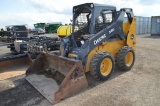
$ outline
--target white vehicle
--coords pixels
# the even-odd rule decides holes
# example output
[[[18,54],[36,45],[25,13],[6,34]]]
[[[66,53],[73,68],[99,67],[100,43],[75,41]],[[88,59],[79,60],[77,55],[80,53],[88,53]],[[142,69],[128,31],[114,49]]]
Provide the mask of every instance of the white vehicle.
[[[40,35],[41,34],[45,34],[45,30],[41,28],[35,28],[35,33],[34,34]]]

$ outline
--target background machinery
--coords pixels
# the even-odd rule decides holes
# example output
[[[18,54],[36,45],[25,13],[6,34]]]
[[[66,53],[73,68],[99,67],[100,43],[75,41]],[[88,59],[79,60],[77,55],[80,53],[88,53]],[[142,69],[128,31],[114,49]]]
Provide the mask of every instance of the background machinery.
[[[40,28],[45,29],[45,23],[37,23],[35,24],[34,25],[35,28]]]
[[[35,35],[38,34],[36,35],[47,33],[56,33],[58,28],[60,28],[58,27],[62,25],[62,23],[60,22],[55,22],[51,23],[38,23],[34,24],[35,29],[31,32]]]
[[[56,33],[58,28],[63,24],[60,22],[55,22],[53,23],[48,23],[45,25],[45,29],[46,33]]]
[[[31,58],[35,58],[42,52],[52,52],[58,50],[59,50],[60,46],[60,39],[57,37],[40,36],[34,36],[30,37],[30,39],[27,45],[27,52],[30,54]]]
[[[5,42],[7,47],[10,48],[11,54],[7,54],[0,57],[0,71],[1,75],[0,78],[3,79],[13,77],[15,76],[24,74],[26,70],[32,62],[31,58],[28,55],[28,54],[24,52],[27,51],[27,42],[29,41],[27,29],[27,25],[9,25],[11,26],[6,26],[6,28],[5,35],[1,36],[0,39],[1,42]]]
[[[35,25],[34,23],[34,28],[36,28],[31,31],[34,35],[45,34],[45,23],[36,23]]]
[[[60,26],[57,30],[57,35],[61,38],[65,37],[71,34],[72,30],[72,25],[64,25]]]
[[[61,55],[60,56],[48,53],[41,53],[30,67],[26,70],[26,80],[32,85],[44,96],[52,103],[54,104],[67,97],[87,88],[88,84],[85,73],[90,72],[91,76],[96,79],[102,81],[106,80],[110,77],[114,70],[116,65],[119,70],[126,71],[131,69],[134,64],[135,59],[136,41],[136,20],[134,17],[133,10],[130,8],[123,8],[117,11],[115,6],[106,5],[93,3],[87,3],[79,5],[73,7],[73,16],[72,33],[68,36],[61,39],[60,51]],[[125,15],[128,18],[127,22],[124,22]]]
[[[6,26],[6,31],[5,36],[1,37],[1,39],[7,39],[4,41],[3,42],[9,43],[9,46],[6,47],[10,48],[10,51],[14,54],[22,53],[22,52],[27,50],[27,41],[29,40],[28,35],[27,29],[27,25],[9,25],[11,26]]]
[[[54,37],[42,36],[34,36],[30,37],[30,39],[27,46],[28,50],[27,50],[28,52],[32,58],[36,58],[41,52],[56,52],[58,51],[55,51],[60,49],[60,46],[61,38],[65,37],[71,34],[72,30],[72,26],[70,25],[63,25],[60,23],[51,23],[53,24],[48,24],[45,26],[46,32],[47,33],[51,32],[50,31],[52,32],[54,29],[54,34],[56,30],[58,37]],[[48,30],[49,32],[46,31]]]

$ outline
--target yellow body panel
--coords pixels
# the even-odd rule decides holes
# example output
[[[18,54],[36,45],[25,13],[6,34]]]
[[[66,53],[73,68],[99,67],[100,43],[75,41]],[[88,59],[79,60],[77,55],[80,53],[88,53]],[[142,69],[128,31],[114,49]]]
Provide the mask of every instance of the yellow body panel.
[[[127,42],[126,40],[127,45],[131,47],[135,50],[136,50],[136,19],[134,18],[131,25],[130,24],[129,32],[127,38]],[[134,36],[132,40],[131,37],[133,36]]]
[[[129,22],[129,21],[125,23],[123,23],[123,30],[126,35],[127,35],[126,44],[127,45],[131,47],[135,50],[136,50],[136,18],[133,18],[132,23],[131,25]],[[131,36],[134,35],[133,39],[131,39]]]
[[[90,63],[91,60],[93,56],[97,53],[101,51],[105,51],[110,53],[115,57],[117,52],[124,46],[128,46],[134,48],[132,49],[136,50],[136,20],[134,17],[131,25],[129,22],[123,23],[123,27],[122,25],[124,33],[127,35],[127,39],[123,40],[115,41],[108,42],[104,42],[100,45],[93,49],[88,55],[87,61],[85,69],[85,72],[88,72],[89,71]],[[134,36],[132,40],[131,37],[131,36]]]
[[[98,46],[89,53],[86,66],[85,71],[86,72],[90,71],[89,70],[89,68],[90,62],[93,56],[97,53],[101,51],[106,51],[110,53],[115,57],[116,54],[119,50],[120,49],[125,45],[125,41],[124,40],[120,40],[118,41],[104,42],[100,45]]]
[[[57,35],[60,37],[65,37],[69,35],[70,33],[71,35],[72,30],[72,26],[70,25],[63,25],[65,26],[60,26],[57,30]]]

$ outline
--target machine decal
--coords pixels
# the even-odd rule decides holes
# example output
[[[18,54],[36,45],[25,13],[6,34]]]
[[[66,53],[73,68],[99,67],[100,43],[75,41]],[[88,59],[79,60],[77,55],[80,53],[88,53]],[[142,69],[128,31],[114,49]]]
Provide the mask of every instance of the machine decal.
[[[101,41],[101,40],[106,38],[106,34],[103,35],[97,39],[95,40],[94,41],[94,45],[95,45]]]
[[[109,31],[109,35],[110,34],[113,32],[114,32],[115,29],[113,28]]]

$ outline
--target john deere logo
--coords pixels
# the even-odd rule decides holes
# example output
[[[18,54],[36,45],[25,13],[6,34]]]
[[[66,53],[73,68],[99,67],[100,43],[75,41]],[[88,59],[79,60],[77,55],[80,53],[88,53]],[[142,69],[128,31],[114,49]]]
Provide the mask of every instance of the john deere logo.
[[[105,38],[106,38],[106,35],[105,34],[103,35],[99,38],[95,40],[94,41],[94,45],[95,45],[101,41]]]

